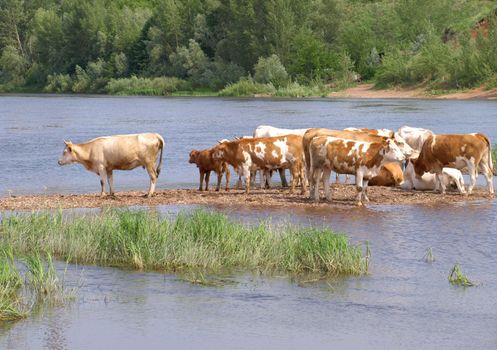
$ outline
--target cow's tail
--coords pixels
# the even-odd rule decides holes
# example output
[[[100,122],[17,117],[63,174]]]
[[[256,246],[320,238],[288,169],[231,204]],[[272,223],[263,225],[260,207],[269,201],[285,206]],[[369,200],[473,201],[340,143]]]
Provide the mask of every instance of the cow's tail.
[[[165,142],[163,138],[158,134],[157,134],[160,144],[159,146],[160,150],[159,162],[156,169],[156,173],[157,177],[159,176],[162,164],[163,158],[163,150],[165,146]]]

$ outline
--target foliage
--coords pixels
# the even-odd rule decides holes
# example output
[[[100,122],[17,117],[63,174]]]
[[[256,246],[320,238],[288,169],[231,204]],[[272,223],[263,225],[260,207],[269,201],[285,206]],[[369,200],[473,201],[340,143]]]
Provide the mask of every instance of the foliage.
[[[107,93],[115,95],[155,95],[160,96],[169,95],[175,91],[184,90],[189,90],[190,86],[186,81],[173,77],[140,78],[133,76],[131,78],[111,79],[105,87]]]
[[[100,215],[90,215],[65,218],[60,214],[43,213],[11,216],[4,219],[0,225],[0,231],[4,237],[1,244],[11,248],[17,253],[33,253],[41,249],[53,255],[73,262],[117,266],[132,267],[136,269],[159,269],[169,271],[212,271],[240,269],[270,273],[279,272],[292,274],[313,273],[325,276],[346,275],[358,275],[367,273],[366,261],[359,246],[350,245],[346,236],[324,229],[302,228],[289,226],[279,229],[263,223],[255,226],[247,226],[231,221],[226,215],[199,210],[189,214],[181,213],[174,219],[166,219],[147,211],[113,210],[104,212]],[[30,264],[30,270],[39,271],[38,264]],[[50,279],[51,272],[37,273]]]
[[[251,0],[239,1],[159,0],[149,1],[123,0],[119,1],[99,0],[36,1],[6,0],[0,2],[0,83],[3,91],[29,87],[55,92],[102,93],[112,79],[172,77],[188,81],[194,89],[220,90],[250,73],[257,83],[270,84],[277,88],[285,87],[290,82],[297,82],[301,85],[313,85],[315,81],[337,87],[345,86],[358,78],[375,81],[379,85],[399,85],[425,83],[436,89],[466,88],[485,83],[489,87],[497,85],[490,77],[497,76],[497,28],[494,15],[496,4],[489,0],[375,0],[371,1],[315,0]],[[477,30],[477,23],[483,19],[488,25],[488,30]]]
[[[285,68],[282,64],[278,56],[274,54],[266,58],[260,57],[257,63],[254,68],[254,80],[259,83],[265,84],[270,83],[276,87],[280,87],[288,82],[288,74]]]
[[[271,84],[263,84],[255,82],[252,78],[248,77],[242,77],[239,81],[235,83],[229,84],[222,90],[219,93],[220,96],[244,96],[267,95],[273,95],[276,91],[275,87]]]

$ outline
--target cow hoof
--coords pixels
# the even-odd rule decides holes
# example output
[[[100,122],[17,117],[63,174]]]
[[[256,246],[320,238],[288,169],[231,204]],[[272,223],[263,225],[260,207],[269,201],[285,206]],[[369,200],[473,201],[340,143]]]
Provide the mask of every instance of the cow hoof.
[[[358,203],[357,201],[357,206],[359,206],[359,207],[363,206],[363,204],[360,200]]]

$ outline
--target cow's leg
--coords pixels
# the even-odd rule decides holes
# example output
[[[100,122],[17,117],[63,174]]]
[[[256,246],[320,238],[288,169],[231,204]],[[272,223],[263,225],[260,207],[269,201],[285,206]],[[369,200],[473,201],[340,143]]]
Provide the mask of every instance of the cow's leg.
[[[222,169],[219,169],[215,171],[217,176],[217,179],[216,192],[220,191],[220,189],[223,173]]]
[[[100,176],[101,192],[101,197],[103,197],[106,195],[105,190],[105,182],[107,178],[107,173],[105,168],[101,167],[100,167],[98,172],[99,178]]]
[[[356,176],[356,180],[357,198],[356,196],[357,205],[361,206],[363,205],[362,201],[363,189],[363,176],[362,172],[357,172]]]
[[[479,167],[482,174],[483,173],[485,177],[489,193],[493,195],[494,191],[493,184],[493,169],[491,169],[487,161],[483,161],[485,160],[483,158],[482,160]]]
[[[111,196],[114,196],[113,183],[113,172],[114,171],[111,170],[107,171],[107,179],[109,186],[109,192]]]
[[[462,194],[466,194],[465,187],[464,189],[464,184],[462,176],[460,177],[455,179],[456,185],[461,195]]]
[[[470,181],[468,189],[468,194],[471,194],[474,187],[476,183],[477,175],[478,175],[477,170],[474,165],[473,163],[469,162],[467,164],[468,172],[470,176]]]
[[[200,178],[200,182],[199,189],[197,190],[202,191],[203,191],[203,187],[204,177],[205,173],[203,172],[205,171],[199,170]]]
[[[270,171],[265,171],[265,175],[266,177],[265,182],[265,186],[268,190],[269,189],[272,187],[272,178],[271,174],[272,175]]]
[[[304,194],[308,191],[307,190],[308,183],[304,168],[301,164],[299,173],[300,177],[302,186],[301,189],[301,195],[306,195]]]
[[[247,195],[248,195],[250,191],[251,179],[251,172],[248,166],[243,166],[242,169],[242,174],[245,179],[245,191]]]
[[[226,185],[225,190],[228,191],[230,190],[230,172],[228,166],[226,166],[225,173]]]
[[[437,173],[436,176],[436,182],[440,187],[440,192],[441,194],[445,194],[446,190],[446,185],[444,181],[443,173]]]
[[[335,175],[336,175],[335,178],[335,183],[339,184],[340,182],[340,178],[339,176],[340,174],[336,172]]]
[[[346,184],[350,183],[351,179],[351,175],[347,174],[345,174],[345,184]]]
[[[363,179],[363,197],[366,202],[370,202],[370,201],[367,195],[368,189],[368,184],[369,180],[367,179]]]
[[[151,162],[149,162],[146,168],[150,178],[150,184],[149,191],[147,195],[147,197],[151,197],[154,193],[156,185],[157,177],[155,166],[155,163]]]
[[[330,190],[330,186],[329,182],[331,174],[331,169],[327,168],[325,168],[322,173],[322,178],[324,194],[325,198],[329,201],[332,201],[332,198]]]
[[[313,198],[315,202],[319,201],[320,198],[319,193],[319,181],[320,181],[323,170],[320,168],[316,168],[315,170],[314,168],[312,173],[313,179],[313,187],[311,191],[311,194],[313,194]]]
[[[282,187],[288,187],[288,183],[285,175],[285,169],[278,169],[279,175],[280,175],[281,183]]]
[[[205,185],[205,191],[208,191],[209,190],[209,186],[210,178],[211,171],[206,171],[205,174],[205,179],[204,177]]]

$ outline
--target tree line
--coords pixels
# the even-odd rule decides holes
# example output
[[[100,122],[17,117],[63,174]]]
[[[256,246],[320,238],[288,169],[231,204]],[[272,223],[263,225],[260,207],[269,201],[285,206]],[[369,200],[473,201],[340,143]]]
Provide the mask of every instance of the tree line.
[[[26,89],[60,92],[133,93],[165,94],[180,90],[218,90],[237,84],[259,84],[266,89],[278,89],[296,85],[303,86],[320,85],[340,87],[359,79],[373,81],[380,86],[424,83],[437,88],[464,88],[484,83],[490,86],[497,85],[497,37],[494,12],[497,5],[495,1],[457,0],[237,0],[0,0],[0,90],[11,91]],[[488,21],[487,29],[478,32],[476,28],[481,20]]]

